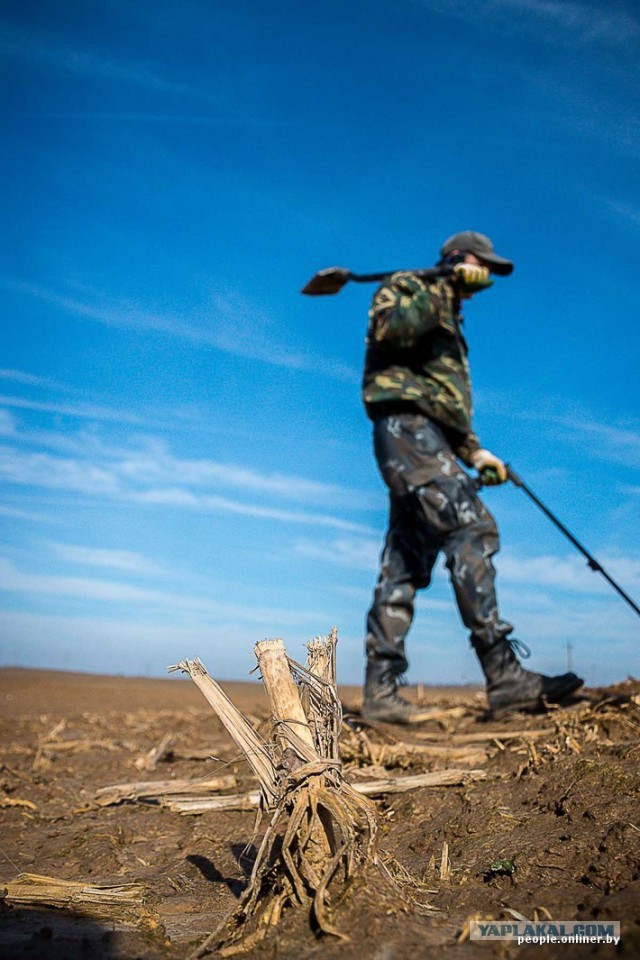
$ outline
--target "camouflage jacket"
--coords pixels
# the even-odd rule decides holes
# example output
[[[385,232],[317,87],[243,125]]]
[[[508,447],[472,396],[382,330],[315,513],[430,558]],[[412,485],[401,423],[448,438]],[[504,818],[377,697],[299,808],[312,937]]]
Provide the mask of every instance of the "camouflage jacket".
[[[370,309],[363,386],[363,398],[368,416],[373,419],[388,410],[403,408],[418,410],[437,422],[445,432],[457,456],[469,465],[469,456],[481,446],[471,427],[472,411],[470,372],[467,360],[468,347],[461,330],[462,317],[452,287],[446,280],[426,281],[412,273],[399,272],[390,277],[375,293]]]

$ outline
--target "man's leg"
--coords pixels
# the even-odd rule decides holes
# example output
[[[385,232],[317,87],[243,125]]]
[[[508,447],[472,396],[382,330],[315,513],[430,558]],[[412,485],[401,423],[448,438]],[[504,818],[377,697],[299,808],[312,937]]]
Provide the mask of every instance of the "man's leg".
[[[413,620],[415,595],[417,590],[429,584],[431,571],[438,554],[438,544],[425,542],[421,534],[419,509],[414,497],[396,498],[392,496],[390,506],[390,522],[382,555],[380,573],[367,619],[365,696],[362,711],[366,719],[400,723],[414,723],[427,719],[431,710],[421,710],[399,696],[397,691],[399,678],[409,668],[405,650],[405,638]]]
[[[382,553],[380,573],[367,619],[366,653],[369,660],[383,663],[396,676],[403,674],[409,668],[405,652],[405,638],[412,623],[414,611],[414,600],[417,589],[428,586],[432,569],[438,553],[438,543],[427,543],[420,535],[420,518],[415,498],[410,496],[399,498],[390,497],[390,520],[384,548]]]
[[[443,536],[443,545],[448,569],[462,621],[469,630],[471,642],[474,648],[492,645],[497,638],[508,636],[513,630],[513,626],[499,617],[495,585],[496,572],[491,558],[499,551],[499,536],[495,521],[478,496],[471,482],[466,477],[450,495],[450,499],[453,503],[458,525]]]
[[[491,559],[499,549],[498,531],[492,516],[478,497],[472,483],[463,479],[456,490],[448,489],[448,499],[453,515],[457,516],[458,526],[445,535],[442,545],[462,620],[470,631],[470,638],[486,677],[489,706],[494,711],[538,706],[543,698],[553,702],[559,701],[580,687],[583,683],[574,673],[548,677],[523,669],[514,652],[519,642],[507,639],[514,627],[499,617],[495,586],[495,570]]]
[[[381,419],[376,425],[374,435],[377,459],[390,492],[390,511],[389,526],[381,559],[381,569],[372,604],[367,617],[367,632],[366,645],[367,661],[363,715],[369,719],[403,723],[419,722],[428,715],[397,695],[398,679],[408,668],[405,650],[405,638],[412,623],[416,590],[428,586],[439,548],[439,539],[430,537],[422,522],[422,511],[407,476],[417,457],[421,457],[420,429],[425,417],[409,414]]]

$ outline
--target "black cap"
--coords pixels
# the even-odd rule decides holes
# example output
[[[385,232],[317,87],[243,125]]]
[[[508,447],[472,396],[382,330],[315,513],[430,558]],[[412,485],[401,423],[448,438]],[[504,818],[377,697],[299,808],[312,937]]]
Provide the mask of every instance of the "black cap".
[[[489,266],[494,273],[503,276],[509,275],[514,269],[513,262],[497,255],[492,242],[486,235],[472,231],[464,231],[455,234],[445,241],[440,251],[441,260],[445,259],[455,251],[468,252],[473,254]]]

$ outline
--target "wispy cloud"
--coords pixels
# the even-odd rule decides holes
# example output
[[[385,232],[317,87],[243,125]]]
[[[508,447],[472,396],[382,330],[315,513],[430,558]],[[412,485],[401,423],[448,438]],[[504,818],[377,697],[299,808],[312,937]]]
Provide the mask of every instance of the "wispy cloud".
[[[599,422],[586,416],[576,415],[549,418],[551,422],[569,429],[569,438],[577,439],[584,450],[585,438],[590,438],[587,447],[589,456],[629,466],[640,466],[640,431],[626,426]]]
[[[160,608],[167,612],[195,612],[214,618],[230,618],[239,622],[298,624],[320,614],[312,612],[278,608],[262,608],[249,604],[236,605],[217,601],[210,598],[138,586],[123,582],[96,578],[35,574],[23,572],[7,559],[0,558],[0,591],[17,594],[51,595],[57,598],[67,597],[104,603],[117,603],[131,607]]]
[[[157,66],[148,60],[135,61],[121,57],[117,59],[105,56],[97,49],[78,43],[74,43],[64,37],[52,32],[38,34],[32,27],[28,30],[13,26],[4,23],[0,46],[5,58],[30,63],[39,68],[44,67],[88,79],[128,85],[132,84],[162,94],[174,93],[209,101],[215,100],[211,93],[166,76],[166,65]]]
[[[469,3],[464,0],[417,0],[420,6],[436,14],[461,20],[478,31],[505,38],[505,57],[515,42],[522,44],[524,57],[511,63],[513,87],[519,94],[516,105],[508,106],[512,97],[507,97],[503,109],[503,120],[509,117],[511,129],[521,137],[550,144],[550,135],[560,148],[573,144],[576,134],[596,146],[609,158],[611,153],[636,156],[640,143],[640,119],[631,104],[638,95],[635,66],[640,35],[640,18],[619,5],[610,6],[567,0],[487,0],[481,3]],[[525,44],[572,48],[569,59],[552,61],[546,57],[532,65]],[[591,57],[589,75],[573,67],[574,56]],[[618,80],[615,93],[611,80]],[[490,69],[495,73],[493,58]]]
[[[640,207],[624,202],[608,198],[604,200],[608,208],[628,225],[635,227],[640,227]]]
[[[169,571],[161,565],[144,557],[139,553],[128,550],[118,550],[103,548],[94,548],[85,546],[49,541],[47,545],[57,557],[66,562],[83,566],[106,568],[137,574],[165,574]]]
[[[79,403],[35,401],[15,396],[0,395],[0,402],[3,406],[18,409],[31,410],[59,414],[76,418],[100,421],[111,421],[121,423],[136,424],[140,425],[144,422],[142,418],[126,410],[109,408],[101,405],[88,403]]]
[[[0,435],[6,437],[14,436],[16,432],[16,425],[15,420],[7,409],[0,409]]]
[[[368,538],[349,538],[343,537],[334,539],[328,542],[321,543],[316,540],[300,539],[294,543],[293,549],[296,554],[328,563],[347,567],[352,569],[375,570],[377,566],[382,544],[380,539]]]
[[[360,533],[371,533],[372,529],[367,525],[344,520],[331,514],[322,514],[263,506],[216,496],[200,496],[178,488],[148,491],[132,496],[136,502],[150,504],[161,504],[169,506],[191,508],[198,511],[207,511],[231,513],[239,515],[281,521],[289,524],[318,526]]]
[[[602,43],[616,46],[629,43],[640,36],[640,23],[638,19],[618,5],[611,4],[606,7],[567,0],[491,0],[486,4],[495,16],[511,18],[518,14],[537,22],[546,28],[554,27],[563,32],[571,42],[581,44]]]
[[[141,448],[121,450],[117,470],[123,477],[148,484],[173,482],[179,478],[182,485],[202,487],[220,486],[245,491],[270,495],[288,500],[321,503],[330,503],[370,509],[374,504],[374,498],[365,493],[333,484],[279,472],[267,473],[232,464],[227,464],[209,459],[184,459],[172,455],[165,442],[153,441]]]
[[[5,380],[27,386],[32,386],[41,388],[67,392],[71,389],[58,381],[32,374],[24,371],[13,369],[0,369],[0,380]]]
[[[122,301],[111,306],[80,300],[48,289],[36,284],[5,277],[0,282],[6,287],[48,303],[73,315],[99,322],[109,327],[138,330],[150,330],[160,334],[183,339],[197,345],[209,346],[235,356],[245,357],[292,370],[313,371],[331,378],[354,383],[359,381],[359,372],[336,360],[324,357],[315,357],[292,350],[273,335],[274,325],[263,310],[250,303],[236,291],[213,292],[206,309],[207,321],[190,323],[178,318],[142,310],[137,304]]]
[[[329,377],[352,383],[360,382],[360,373],[339,361],[326,357],[315,357],[299,352],[295,352],[275,339],[274,324],[269,316],[237,291],[226,288],[222,292],[213,291],[211,297],[216,325],[215,346],[230,353],[301,371],[315,371]]]
[[[572,403],[565,397],[550,397],[545,404],[539,404],[534,408],[509,394],[485,390],[479,397],[478,407],[485,413],[503,414],[508,410],[509,418],[527,422],[541,423],[545,433],[566,443],[574,443],[579,445],[582,456],[632,466],[640,466],[640,425],[637,418],[622,419],[620,416],[606,420],[587,408],[584,404]]]
[[[1,281],[5,287],[50,304],[74,315],[97,321],[111,327],[131,329],[150,330],[186,339],[196,343],[207,343],[215,345],[215,336],[210,329],[187,324],[177,318],[167,317],[142,310],[133,303],[122,301],[115,307],[82,301],[46,288],[40,285],[11,278],[3,277]]]
[[[45,515],[21,509],[3,505],[0,505],[0,515],[15,519],[48,523],[57,523],[59,521],[50,516]]]
[[[359,510],[377,508],[378,498],[368,492],[329,482],[277,471],[261,471],[247,466],[219,461],[204,457],[195,459],[176,456],[164,439],[149,434],[139,435],[119,443],[106,442],[97,431],[69,433],[63,436],[54,431],[19,431],[15,422],[7,424],[7,435],[24,447],[51,447],[73,455],[65,457],[54,457],[40,450],[19,452],[18,447],[6,447],[5,451],[12,451],[14,459],[5,461],[6,469],[23,469],[25,478],[33,478],[39,470],[50,470],[53,477],[69,478],[80,491],[86,489],[81,476],[91,467],[101,469],[113,479],[110,488],[115,490],[126,484],[141,490],[159,485],[162,489],[223,488],[266,495],[289,501],[346,507]]]
[[[299,525],[309,525],[367,534],[371,533],[370,527],[327,512],[317,512],[292,508],[292,504],[365,509],[376,505],[375,498],[364,492],[291,474],[263,472],[248,467],[214,461],[210,459],[186,459],[175,456],[166,443],[157,438],[149,437],[118,446],[102,443],[96,432],[63,437],[66,454],[21,448],[21,439],[28,445],[33,442],[34,434],[14,434],[11,438],[14,442],[0,445],[0,474],[6,482],[22,486],[57,490],[90,498],[107,498],[140,504],[159,505],[204,512],[222,512],[274,520]],[[259,502],[249,502],[218,493],[216,489],[260,497]],[[36,435],[41,447],[46,440],[46,430],[44,436]]]
[[[539,132],[541,136],[548,135],[549,129],[555,127],[561,136],[569,132],[606,147],[608,156],[613,152],[625,154],[630,150],[635,152],[640,144],[640,120],[636,111],[630,106],[628,97],[609,96],[596,86],[583,84],[572,76],[568,81],[558,76],[539,71],[529,73],[527,77],[527,126],[530,132]]]
[[[500,576],[500,583],[548,587],[560,592],[564,591],[583,594],[608,594],[612,589],[602,577],[589,569],[584,559],[572,554],[560,556],[556,555],[522,556],[506,551],[501,555],[497,564]],[[622,556],[601,556],[600,561],[610,574],[629,590],[640,588],[640,560],[634,557]]]
[[[13,447],[5,446],[0,449],[0,474],[7,483],[63,490],[74,493],[83,493],[96,496],[105,495],[117,495],[123,492],[118,477],[107,468],[70,458],[55,457],[45,453],[23,453]]]
[[[477,4],[470,4],[464,0],[418,0],[420,6],[437,13],[470,22],[483,29],[518,35],[524,34],[548,43],[551,31],[555,39],[574,45],[605,45],[617,48],[629,46],[640,37],[640,20],[619,5],[595,5],[567,0],[485,0]]]

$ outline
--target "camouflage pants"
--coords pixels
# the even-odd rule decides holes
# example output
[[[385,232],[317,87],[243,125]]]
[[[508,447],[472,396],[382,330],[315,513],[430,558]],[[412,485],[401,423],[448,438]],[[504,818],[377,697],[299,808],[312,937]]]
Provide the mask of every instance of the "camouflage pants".
[[[379,466],[390,493],[390,521],[381,560],[381,569],[367,621],[366,651],[369,660],[386,662],[395,674],[404,673],[408,666],[405,650],[405,638],[413,620],[415,592],[429,585],[432,571],[439,552],[443,551],[463,623],[469,630],[475,649],[487,648],[512,631],[512,625],[499,619],[494,583],[495,571],[491,558],[499,550],[499,538],[494,519],[482,503],[470,478],[459,466],[444,434],[435,422],[419,414],[405,412],[377,419],[374,429],[374,449]]]

